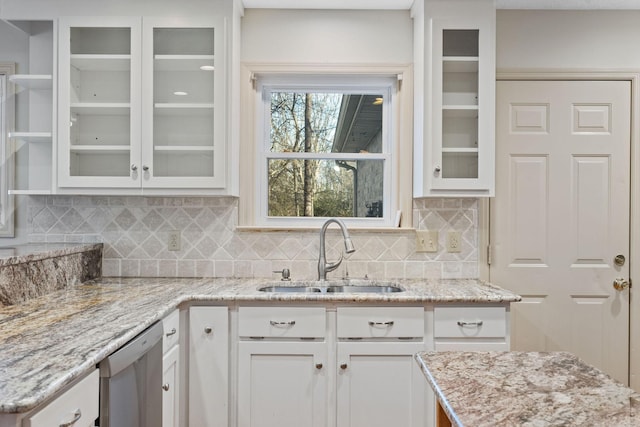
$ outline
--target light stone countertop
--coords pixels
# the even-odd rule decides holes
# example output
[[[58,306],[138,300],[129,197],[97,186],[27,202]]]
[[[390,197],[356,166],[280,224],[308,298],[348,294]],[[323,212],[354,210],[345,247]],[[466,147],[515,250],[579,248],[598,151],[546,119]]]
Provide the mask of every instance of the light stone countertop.
[[[440,404],[454,426],[490,427],[501,426],[543,427],[548,426],[604,426],[611,427],[640,426],[640,394],[614,380],[602,372],[567,352],[425,352],[416,354],[416,359],[420,365]]]
[[[193,301],[206,301],[215,304],[228,304],[248,302],[273,303],[371,304],[442,303],[507,303],[520,300],[519,296],[503,289],[474,279],[440,280],[392,281],[405,288],[404,292],[384,294],[312,293],[278,294],[259,292],[258,288],[267,284],[287,285],[287,283],[253,279],[202,279],[105,278],[54,292],[18,305],[0,307],[0,414],[25,412],[37,406],[77,378],[85,374],[107,356],[183,303]]]
[[[28,262],[35,261],[47,258],[52,258],[76,253],[85,252],[89,250],[98,249],[102,247],[102,243],[88,243],[84,244],[78,243],[45,243],[39,244],[34,243],[30,244],[25,244],[8,247],[0,247],[0,267]]]

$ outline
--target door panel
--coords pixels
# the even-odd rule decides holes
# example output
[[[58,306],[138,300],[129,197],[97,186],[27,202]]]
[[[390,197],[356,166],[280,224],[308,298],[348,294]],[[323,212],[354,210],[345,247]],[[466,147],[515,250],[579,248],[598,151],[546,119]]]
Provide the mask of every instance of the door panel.
[[[612,261],[618,253],[629,259],[630,147],[631,84],[624,81],[499,81],[497,87],[496,197],[491,202],[491,239],[493,259],[490,268],[490,281],[523,295],[523,302],[512,305],[512,350],[570,351],[624,383],[628,383],[628,346],[629,290],[616,291],[612,284],[616,277],[629,278],[629,263],[617,267]]]

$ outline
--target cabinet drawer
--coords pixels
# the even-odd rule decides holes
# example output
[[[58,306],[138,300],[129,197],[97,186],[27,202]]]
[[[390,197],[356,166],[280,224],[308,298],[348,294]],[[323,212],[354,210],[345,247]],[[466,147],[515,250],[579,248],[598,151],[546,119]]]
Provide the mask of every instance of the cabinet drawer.
[[[337,312],[337,338],[393,338],[424,337],[424,307],[338,307]]]
[[[99,371],[96,369],[43,408],[33,415],[23,421],[24,427],[47,427],[63,425],[71,422],[76,419],[74,426],[85,426],[94,425],[94,420],[99,416]]]
[[[169,350],[175,345],[179,343],[180,328],[179,327],[179,310],[175,310],[163,319],[163,354]]]
[[[320,307],[239,307],[239,336],[244,337],[269,337],[292,338],[315,338],[324,337],[326,333],[326,312],[324,308]]]
[[[506,337],[506,309],[503,307],[434,307],[434,338],[499,338]]]

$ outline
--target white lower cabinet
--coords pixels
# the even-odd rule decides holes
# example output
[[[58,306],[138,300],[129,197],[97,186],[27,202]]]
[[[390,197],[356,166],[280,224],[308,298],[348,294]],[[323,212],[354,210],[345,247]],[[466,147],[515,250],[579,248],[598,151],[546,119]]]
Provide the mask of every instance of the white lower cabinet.
[[[93,426],[99,414],[99,371],[96,369],[68,389],[41,409],[23,420],[22,425],[23,427],[75,426],[73,427],[86,427]]]
[[[319,342],[270,342],[258,341],[240,342],[238,346],[238,425],[242,427],[327,427],[327,389],[328,385],[327,344],[323,340]]]
[[[194,427],[229,427],[229,397],[229,315],[227,307],[202,306],[189,308],[189,362],[188,385],[188,425]]]
[[[425,392],[426,382],[413,356],[417,352],[425,350],[424,342],[338,342],[337,347],[338,373],[337,380],[337,427],[386,427],[390,426],[425,427]]]
[[[163,390],[162,411],[162,427],[179,427],[179,372],[179,346],[173,346],[163,357],[163,377],[162,386]]]

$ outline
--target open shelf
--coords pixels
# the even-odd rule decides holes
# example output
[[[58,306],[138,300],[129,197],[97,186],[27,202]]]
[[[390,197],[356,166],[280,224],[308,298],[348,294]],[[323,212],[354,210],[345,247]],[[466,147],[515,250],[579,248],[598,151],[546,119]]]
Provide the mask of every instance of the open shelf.
[[[52,132],[12,132],[8,134],[9,138],[20,139],[27,142],[44,143],[52,141]]]
[[[450,148],[443,148],[442,151],[444,153],[467,154],[476,154],[479,152],[478,148],[455,147],[454,147]]]
[[[474,73],[478,72],[479,61],[478,57],[447,57],[443,58],[443,71],[447,73]]]
[[[158,145],[154,146],[154,151],[178,152],[213,152],[215,147],[209,146],[159,146]]]
[[[50,74],[35,75],[23,74],[17,74],[9,76],[9,81],[17,86],[27,89],[42,90],[52,90],[52,75]]]
[[[118,153],[130,153],[130,146],[124,145],[71,145],[71,152],[77,152],[75,153],[86,152],[92,152],[97,153],[101,152]]]

